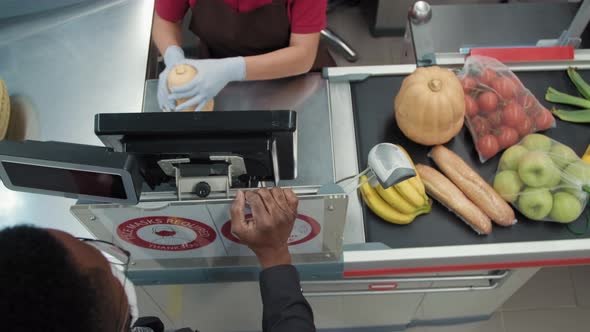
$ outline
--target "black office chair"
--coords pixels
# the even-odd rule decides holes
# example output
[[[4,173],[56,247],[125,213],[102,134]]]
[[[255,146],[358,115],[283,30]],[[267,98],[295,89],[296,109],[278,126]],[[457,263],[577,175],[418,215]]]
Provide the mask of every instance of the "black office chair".
[[[356,51],[350,46],[339,36],[328,27],[321,31],[321,36],[329,43],[333,50],[343,55],[348,62],[354,62],[358,60],[358,55]],[[329,0],[327,10],[328,13],[335,9],[337,6],[345,4],[352,5],[357,5],[361,0]]]

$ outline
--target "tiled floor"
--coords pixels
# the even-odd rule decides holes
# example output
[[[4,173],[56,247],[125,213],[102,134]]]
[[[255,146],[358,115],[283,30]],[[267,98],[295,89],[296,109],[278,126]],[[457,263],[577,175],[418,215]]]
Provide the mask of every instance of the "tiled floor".
[[[406,330],[410,332],[581,332],[590,330],[590,267],[585,266],[581,267],[570,267],[548,268],[540,270],[532,279],[513,295],[493,317],[487,321],[465,324],[440,327],[417,327]]]

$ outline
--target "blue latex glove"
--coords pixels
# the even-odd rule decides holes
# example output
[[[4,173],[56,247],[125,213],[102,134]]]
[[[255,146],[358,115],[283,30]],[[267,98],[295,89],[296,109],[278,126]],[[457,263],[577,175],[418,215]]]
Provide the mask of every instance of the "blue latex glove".
[[[245,80],[246,68],[244,57],[230,57],[232,58],[199,60],[185,59],[178,63],[191,65],[197,69],[198,73],[192,81],[182,86],[176,87],[171,89],[172,93],[167,97],[173,104],[176,99],[187,98],[191,99],[178,106],[173,110],[180,111],[186,108],[198,105],[195,111],[201,111],[208,101],[215,97],[230,81],[241,81]]]
[[[176,105],[174,101],[169,99],[169,94],[167,86],[167,81],[168,75],[173,67],[180,62],[185,59],[184,53],[182,49],[178,46],[171,46],[166,49],[164,56],[164,60],[166,67],[159,76],[158,83],[158,88],[157,93],[158,103],[161,110],[168,111],[173,111]]]

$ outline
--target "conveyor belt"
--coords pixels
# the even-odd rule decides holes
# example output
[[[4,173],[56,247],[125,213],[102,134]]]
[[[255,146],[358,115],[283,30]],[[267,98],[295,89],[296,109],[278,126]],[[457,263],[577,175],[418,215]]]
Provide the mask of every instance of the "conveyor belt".
[[[400,226],[384,222],[364,206],[364,211],[367,242],[381,242],[393,248],[420,247],[492,243],[571,239],[584,237],[590,239],[590,231],[581,236],[577,236],[568,231],[564,224],[532,221],[517,213],[518,224],[509,228],[495,226],[492,234],[487,236],[478,236],[471,229],[445,208],[435,202],[432,212],[428,215],[419,217],[414,223],[406,226]],[[428,148],[409,141],[401,132],[395,123],[393,114],[395,97],[405,76],[372,77],[364,81],[351,84],[360,167],[364,170],[368,153],[371,147],[380,142],[393,142],[406,148],[415,162],[434,165],[427,157]],[[543,100],[544,93],[549,85],[561,91],[575,93],[575,89],[564,71],[556,72],[525,72],[517,74],[523,82],[547,108],[551,106]],[[473,142],[465,127],[460,134],[446,145],[460,155],[488,181],[492,181],[501,154],[483,164],[478,161]],[[558,120],[558,127],[544,132],[549,136],[571,147],[580,155],[590,142],[590,126],[563,122]],[[574,223],[573,227],[581,228],[585,226],[585,214]],[[590,71],[580,73],[586,80],[590,81]]]

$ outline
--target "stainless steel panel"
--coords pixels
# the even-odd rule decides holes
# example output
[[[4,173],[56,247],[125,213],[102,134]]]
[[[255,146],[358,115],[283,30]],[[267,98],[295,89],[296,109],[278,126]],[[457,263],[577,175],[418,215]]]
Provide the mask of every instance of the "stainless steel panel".
[[[432,6],[432,18],[429,22],[420,25],[412,24],[411,31],[418,63],[425,63],[432,58],[432,53],[451,52],[458,52],[461,47],[486,47],[536,45],[540,39],[557,39],[563,31],[567,30],[577,10],[577,4],[561,3],[515,3],[511,4],[452,5]]]
[[[8,137],[19,139],[55,140],[85,144],[102,145],[93,133],[93,115],[100,112],[141,112],[154,0],[133,1],[129,0],[106,0],[102,1],[84,1],[79,4],[56,10],[7,19],[0,19],[0,75],[7,83],[14,111]],[[65,230],[79,236],[89,235],[68,211],[74,201],[69,199],[13,192],[0,185],[0,227],[21,223],[26,223]]]

